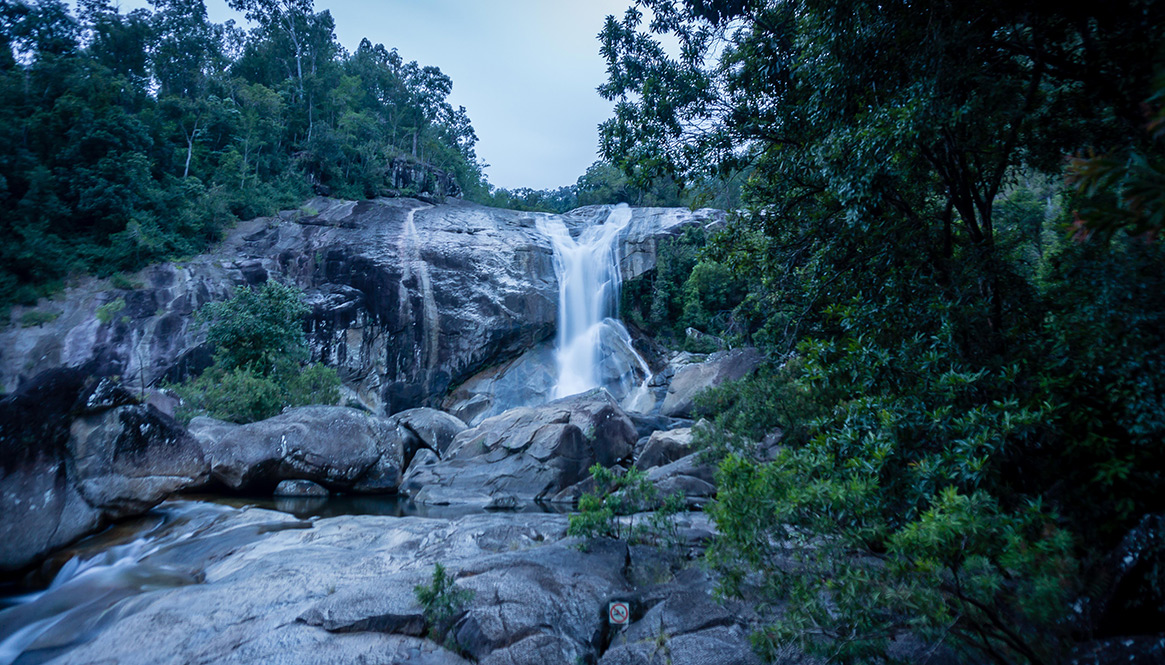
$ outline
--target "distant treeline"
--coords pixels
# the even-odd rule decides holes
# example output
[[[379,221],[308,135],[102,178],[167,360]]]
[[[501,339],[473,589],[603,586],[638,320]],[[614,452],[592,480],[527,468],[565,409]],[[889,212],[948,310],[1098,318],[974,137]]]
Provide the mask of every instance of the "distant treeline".
[[[313,192],[354,199],[392,193],[385,174],[393,159],[415,160],[448,172],[470,198],[488,198],[489,189],[474,151],[476,137],[464,108],[453,108],[447,100],[453,81],[438,69],[407,61],[396,51],[364,40],[353,53],[338,44],[330,12],[315,12],[312,0],[229,0],[230,6],[245,13],[251,28],[209,22],[203,0],[152,0],[153,9],[121,14],[111,0],[78,0],[76,16],[62,0],[3,0],[0,4],[0,230],[0,305],[26,302],[58,287],[67,276],[82,273],[111,274],[156,260],[202,251],[230,222],[297,206]]]
[[[741,186],[751,169],[726,170],[725,174],[704,175],[691,182],[649,173],[628,163],[623,169],[605,160],[598,160],[591,165],[575,184],[554,189],[540,189],[522,188],[510,189],[490,187],[470,195],[473,200],[496,207],[530,211],[561,213],[583,206],[601,204],[624,203],[638,206],[738,208],[741,204]]]

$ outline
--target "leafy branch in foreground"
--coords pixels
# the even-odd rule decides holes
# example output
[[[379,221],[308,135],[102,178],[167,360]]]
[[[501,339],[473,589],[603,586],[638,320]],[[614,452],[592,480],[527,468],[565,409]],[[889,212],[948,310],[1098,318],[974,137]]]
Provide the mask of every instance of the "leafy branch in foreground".
[[[590,538],[602,537],[660,544],[666,544],[675,541],[675,527],[671,518],[684,508],[684,497],[679,492],[667,497],[661,497],[658,489],[647,477],[644,471],[633,467],[622,473],[595,463],[590,469],[597,491],[584,493],[579,499],[579,511],[571,515],[568,530],[569,535]],[[650,516],[637,522],[636,514],[650,512]]]

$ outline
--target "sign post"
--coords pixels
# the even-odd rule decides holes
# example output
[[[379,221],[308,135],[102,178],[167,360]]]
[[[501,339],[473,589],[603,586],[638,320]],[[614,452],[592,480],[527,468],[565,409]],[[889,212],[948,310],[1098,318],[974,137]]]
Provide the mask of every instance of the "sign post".
[[[625,625],[629,622],[630,613],[628,603],[624,601],[614,601],[609,603],[608,610],[608,617],[610,625],[616,625],[620,626]]]

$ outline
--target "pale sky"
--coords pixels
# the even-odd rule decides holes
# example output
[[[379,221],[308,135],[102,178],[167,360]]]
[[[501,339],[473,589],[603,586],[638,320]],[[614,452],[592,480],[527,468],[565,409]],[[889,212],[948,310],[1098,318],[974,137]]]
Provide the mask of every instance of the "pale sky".
[[[337,39],[352,52],[363,38],[398,50],[404,59],[438,67],[454,81],[451,104],[465,106],[478,137],[477,155],[491,166],[486,170],[491,184],[508,188],[527,187],[542,189],[572,184],[597,157],[597,125],[611,115],[612,105],[601,99],[594,89],[605,81],[605,64],[599,53],[598,35],[607,14],[621,15],[634,0],[315,0],[316,11],[330,10],[335,20]],[[219,24],[233,18],[242,26],[247,22],[227,7],[225,0],[205,0],[210,18]],[[147,0],[120,0],[122,12],[149,6]]]

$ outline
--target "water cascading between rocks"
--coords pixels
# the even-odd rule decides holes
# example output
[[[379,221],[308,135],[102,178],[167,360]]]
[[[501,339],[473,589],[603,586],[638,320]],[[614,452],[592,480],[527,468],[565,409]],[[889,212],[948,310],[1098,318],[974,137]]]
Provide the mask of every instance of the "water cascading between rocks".
[[[634,409],[636,400],[645,391],[650,372],[647,364],[633,348],[631,337],[624,325],[617,319],[621,279],[618,257],[618,238],[631,222],[632,210],[624,203],[612,209],[604,222],[584,228],[576,240],[559,217],[542,218],[537,222],[540,229],[552,242],[559,285],[558,320],[556,347],[557,381],[552,395],[555,399],[580,393],[598,387],[605,387],[629,409]]]

